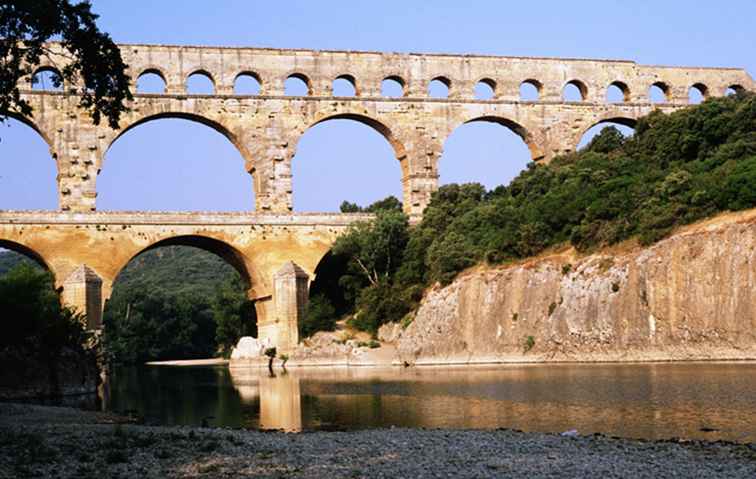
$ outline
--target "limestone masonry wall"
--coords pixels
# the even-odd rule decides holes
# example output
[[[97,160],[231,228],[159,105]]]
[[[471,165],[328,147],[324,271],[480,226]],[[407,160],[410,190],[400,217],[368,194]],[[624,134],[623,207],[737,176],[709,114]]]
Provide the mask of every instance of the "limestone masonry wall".
[[[292,50],[123,44],[121,50],[134,83],[145,73],[154,73],[165,79],[165,94],[137,94],[118,131],[92,124],[87,114],[78,108],[77,85],[66,85],[63,92],[42,92],[26,88],[23,96],[34,108],[34,118],[27,122],[45,138],[58,165],[59,205],[65,211],[93,211],[96,207],[98,173],[107,166],[106,153],[112,143],[132,127],[157,118],[178,117],[205,123],[225,135],[238,149],[245,162],[238,171],[251,173],[257,203],[249,209],[286,213],[292,210],[292,167],[299,138],[313,125],[335,118],[350,118],[372,127],[389,141],[401,166],[405,211],[420,216],[438,182],[438,163],[446,139],[457,126],[472,121],[501,122],[523,138],[535,161],[549,161],[553,156],[574,149],[585,131],[600,122],[610,120],[632,125],[637,118],[657,108],[668,112],[688,105],[688,88],[695,87],[705,95],[723,95],[728,88],[754,90],[754,80],[743,69],[652,66],[640,65],[630,61],[333,51]],[[187,77],[197,73],[209,78],[215,91],[209,95],[190,95],[186,88]],[[234,95],[234,81],[242,74],[258,79],[261,87],[259,95]],[[285,96],[284,83],[291,76],[307,83],[307,96]],[[404,92],[398,99],[381,96],[381,83],[385,78],[398,81]],[[335,79],[346,79],[355,87],[354,97],[335,97],[331,85]],[[428,84],[435,79],[449,86],[448,98],[433,99],[428,94]],[[521,101],[520,87],[524,82],[534,86],[540,94],[537,101]],[[563,101],[562,92],[567,83],[578,87],[583,101]],[[492,99],[475,100],[474,87],[480,81],[492,87]],[[666,94],[666,103],[652,104],[647,93],[653,84]],[[624,101],[610,104],[606,99],[607,89],[613,85],[623,91]],[[61,68],[66,58],[52,56],[42,68]]]

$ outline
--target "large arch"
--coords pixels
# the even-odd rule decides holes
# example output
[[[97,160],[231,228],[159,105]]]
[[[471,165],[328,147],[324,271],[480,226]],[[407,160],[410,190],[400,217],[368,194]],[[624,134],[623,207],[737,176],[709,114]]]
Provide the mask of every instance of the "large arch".
[[[447,136],[444,142],[443,153],[439,159],[438,170],[441,184],[477,182],[483,184],[490,189],[505,183],[517,176],[528,163],[543,156],[526,128],[517,122],[504,117],[483,115],[471,118],[457,125]],[[500,175],[491,174],[491,170],[501,168]],[[457,159],[456,163],[450,166],[450,158]],[[492,147],[498,151],[491,151]]]
[[[406,162],[407,155],[403,143],[385,123],[362,113],[344,112],[325,114],[315,119],[301,131],[296,141],[292,156],[292,169],[293,183],[298,177],[294,170],[301,168],[301,163],[297,163],[297,155],[301,155],[302,139],[315,128],[328,122],[347,121],[343,124],[353,123],[366,126],[371,130],[378,133],[382,139],[386,141],[394,157],[399,161],[400,173],[397,178],[396,192],[386,189],[381,197],[374,197],[373,201],[381,199],[393,193],[400,197],[403,193],[401,187],[409,175],[410,167]],[[293,187],[294,196],[301,188]],[[350,135],[340,135],[340,139],[345,138],[350,138]],[[354,199],[344,197],[342,200],[354,201]],[[297,202],[295,199],[294,206],[299,210]],[[375,150],[367,150],[373,154]],[[380,148],[377,143],[375,148]]]
[[[50,138],[33,119],[9,112],[5,122],[0,123],[0,209],[19,209],[56,210],[60,207],[59,182],[60,171]]]
[[[186,235],[179,235],[161,239],[140,250],[131,256],[117,268],[117,272],[113,277],[115,281],[127,265],[142,253],[165,246],[187,246],[194,247],[215,254],[224,260],[238,272],[245,285],[252,289],[261,280],[254,272],[244,254],[236,248],[224,241],[212,237],[195,234],[190,234]]]
[[[180,205],[177,209],[198,211],[213,209],[219,211],[237,210],[242,211],[250,211],[255,209],[254,196],[259,195],[260,185],[257,175],[253,175],[254,169],[251,152],[246,148],[237,135],[228,128],[214,120],[197,114],[173,111],[146,115],[126,125],[108,144],[98,169],[98,175],[109,173],[108,159],[118,141],[128,133],[137,128],[152,124],[170,133],[164,137],[173,141],[171,145],[161,137],[153,140],[154,148],[164,148],[163,155],[174,161],[162,165],[166,170],[162,177],[150,176],[149,180],[157,183],[166,180],[165,184],[171,184],[169,180],[177,175],[183,175],[197,183],[203,181],[191,172],[197,169],[211,169],[211,164],[204,159],[214,159],[216,155],[238,156],[242,163],[237,173],[236,166],[229,163],[219,163],[228,187],[225,191],[228,197],[225,202],[215,201],[215,207],[208,208],[204,200],[200,206],[197,200],[203,196],[190,193],[174,196],[174,199],[192,203],[191,208]],[[222,138],[213,151],[208,150],[213,139],[209,137],[198,145],[206,150],[203,154],[190,149],[184,158],[176,158],[169,147],[174,144],[186,150],[185,142],[179,140],[187,135],[181,129],[192,127],[196,130],[193,135],[189,135],[189,142],[198,140],[204,132],[197,129],[196,125],[209,128],[213,135],[218,132]],[[128,186],[121,180],[112,181],[117,192]],[[182,164],[185,158],[193,160],[196,169],[184,168]],[[220,181],[221,176],[209,176],[206,170],[206,182]],[[98,179],[101,201],[103,196],[102,175]],[[145,210],[165,209],[150,205],[139,209]],[[136,143],[136,148],[149,147],[143,143]],[[228,150],[223,149],[226,139],[230,144]],[[150,154],[143,152],[138,159],[144,162],[143,157]],[[129,157],[139,154],[126,150]],[[144,169],[142,175],[153,174]],[[148,135],[154,133],[146,129],[144,134]],[[151,192],[156,196],[154,184]],[[234,204],[232,208],[225,207],[228,204]],[[171,121],[175,125],[165,125]],[[241,174],[245,171],[249,176]],[[124,209],[122,206],[114,209]]]
[[[637,118],[622,116],[608,115],[595,121],[587,128],[578,131],[574,140],[575,150],[583,148],[602,130],[607,127],[614,126],[618,128],[623,135],[630,136],[629,129],[635,130],[637,123]]]
[[[54,276],[54,271],[49,265],[48,261],[39,253],[34,249],[26,245],[13,241],[0,238],[0,250],[4,249],[9,250],[22,255],[32,260],[42,268]]]

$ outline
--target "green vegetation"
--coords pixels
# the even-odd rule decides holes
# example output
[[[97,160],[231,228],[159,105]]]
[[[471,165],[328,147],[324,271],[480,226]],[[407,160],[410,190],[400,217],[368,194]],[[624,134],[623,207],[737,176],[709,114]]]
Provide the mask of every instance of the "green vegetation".
[[[129,87],[130,78],[126,73],[127,66],[122,59],[119,48],[106,33],[101,32],[96,25],[97,16],[91,12],[91,4],[87,2],[72,3],[68,0],[13,0],[0,3],[0,60],[0,124],[9,115],[32,116],[32,108],[20,94],[23,78],[32,75],[50,52],[45,42],[52,40],[59,40],[67,63],[53,80],[58,88],[64,81],[69,85],[81,84],[79,107],[88,111],[96,125],[104,116],[111,127],[117,128],[121,113],[127,111],[126,101],[132,99]]]
[[[0,362],[3,366],[0,376],[0,385],[11,387],[29,387],[41,374],[48,393],[55,395],[60,393],[60,368],[62,364],[81,364],[84,371],[95,366],[95,350],[87,346],[91,339],[84,327],[84,317],[62,306],[50,274],[40,269],[21,264],[0,278],[0,317],[4,318],[3,333],[0,337]]]
[[[525,340],[523,349],[526,353],[530,351],[535,345],[535,338],[531,335],[529,335]]]
[[[229,354],[231,349],[242,335],[256,335],[256,321],[253,304],[248,300],[245,287],[238,273],[221,258],[196,248],[179,246],[167,246],[143,253],[130,262],[118,276],[111,299],[107,303],[104,316],[104,347],[110,362],[135,363],[153,360],[203,358]]]
[[[496,264],[533,256],[551,247],[569,243],[582,253],[636,237],[644,246],[665,237],[675,228],[724,211],[756,207],[756,94],[742,93],[728,97],[711,99],[699,105],[667,115],[656,111],[638,121],[635,135],[626,139],[615,128],[605,128],[585,149],[553,159],[550,165],[531,165],[509,184],[487,192],[480,184],[446,185],[434,193],[419,225],[410,227],[405,216],[395,209],[374,209],[376,220],[358,224],[336,242],[332,252],[346,265],[338,283],[347,289],[345,296],[354,313],[352,325],[374,333],[384,322],[399,321],[416,306],[424,288],[435,283],[449,284],[460,271],[482,262]]]

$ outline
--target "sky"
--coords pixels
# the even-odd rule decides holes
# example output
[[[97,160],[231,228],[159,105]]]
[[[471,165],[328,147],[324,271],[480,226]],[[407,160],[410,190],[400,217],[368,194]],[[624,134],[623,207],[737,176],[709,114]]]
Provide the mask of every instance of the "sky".
[[[756,28],[756,1],[742,0],[725,2],[657,1],[541,1],[536,3],[508,1],[399,1],[363,2],[347,1],[165,0],[94,0],[92,9],[101,16],[97,24],[118,42],[322,49],[627,59],[646,64],[743,67],[756,76]],[[159,210],[250,211],[255,206],[252,180],[234,146],[213,129],[187,120],[163,119],[135,127],[116,141],[107,153],[98,181],[98,210]],[[333,120],[309,129],[298,143],[293,165],[294,210],[299,211],[336,211],[343,199],[364,205],[391,194],[401,198],[401,169],[385,139],[368,127],[348,120]],[[490,188],[511,181],[531,159],[523,142],[504,126],[474,122],[457,128],[446,141],[440,164],[440,183],[478,181]],[[11,120],[0,127],[0,209],[56,209],[55,168],[46,144],[30,128]]]

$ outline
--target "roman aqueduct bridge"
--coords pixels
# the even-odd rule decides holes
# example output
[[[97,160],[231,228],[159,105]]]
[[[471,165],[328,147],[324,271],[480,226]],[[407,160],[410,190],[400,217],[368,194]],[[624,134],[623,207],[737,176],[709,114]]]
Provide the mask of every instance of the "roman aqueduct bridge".
[[[704,97],[723,95],[729,89],[756,89],[754,81],[744,69],[653,66],[640,65],[630,61],[487,56],[149,45],[120,45],[134,83],[144,74],[155,73],[165,81],[164,94],[136,94],[118,130],[93,125],[87,113],[78,108],[77,85],[64,85],[62,91],[39,91],[26,84],[22,95],[34,109],[33,119],[17,118],[35,129],[47,142],[57,165],[59,212],[0,212],[0,246],[29,254],[52,271],[66,301],[86,311],[93,327],[99,327],[103,298],[108,298],[117,273],[139,252],[165,244],[188,244],[210,250],[226,258],[250,284],[250,297],[256,300],[260,334],[285,349],[297,342],[296,325],[306,297],[307,282],[334,240],[358,215],[292,213],[292,163],[300,137],[314,125],[332,119],[351,119],[372,127],[389,141],[401,166],[405,212],[418,218],[438,184],[438,164],[446,138],[461,124],[476,121],[496,122],[510,128],[525,141],[535,162],[547,162],[557,154],[574,150],[584,133],[599,122],[612,121],[633,126],[636,119],[656,109],[668,112],[688,106],[689,88],[697,89]],[[226,136],[241,153],[254,186],[256,204],[249,214],[212,213],[97,213],[97,174],[108,166],[104,156],[113,142],[130,129],[151,120],[171,117],[189,119],[210,126]],[[206,77],[213,84],[213,94],[194,95],[186,92],[187,79],[196,73]],[[261,84],[258,95],[236,95],[233,88],[238,77],[250,76]],[[308,90],[305,96],[286,96],[284,84],[291,77],[304,81]],[[337,78],[352,83],[354,96],[334,97],[332,84]],[[447,98],[430,98],[428,84],[436,79],[449,88]],[[382,81],[391,79],[401,85],[401,97],[382,96]],[[52,55],[39,69],[61,69],[66,57]],[[474,88],[482,82],[494,92],[490,99],[475,99]],[[526,101],[520,98],[521,84],[533,85],[539,98]],[[565,101],[562,93],[567,84],[577,87],[581,101]],[[607,89],[617,87],[622,93],[622,102],[607,102]],[[651,86],[660,89],[666,101],[654,104],[648,96]]]

